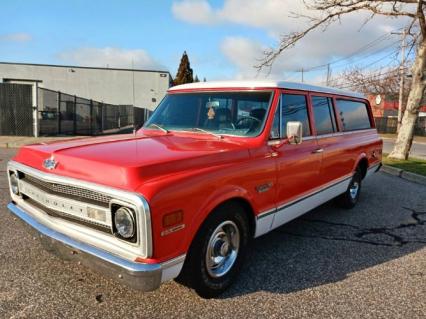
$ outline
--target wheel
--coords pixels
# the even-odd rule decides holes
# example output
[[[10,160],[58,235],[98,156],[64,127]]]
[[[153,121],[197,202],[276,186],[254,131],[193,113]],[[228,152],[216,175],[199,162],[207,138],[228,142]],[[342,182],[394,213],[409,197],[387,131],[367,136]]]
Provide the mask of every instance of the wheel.
[[[349,209],[353,208],[357,203],[358,202],[361,190],[361,185],[362,177],[361,170],[358,168],[353,176],[346,192],[339,196],[338,198],[338,202],[341,207]]]
[[[224,291],[231,285],[238,274],[243,262],[249,238],[249,225],[243,208],[236,203],[230,202],[219,207],[213,212],[204,223],[195,237],[187,255],[183,269],[177,280],[177,281],[186,285],[194,289],[198,295],[204,298],[209,298],[216,297]]]

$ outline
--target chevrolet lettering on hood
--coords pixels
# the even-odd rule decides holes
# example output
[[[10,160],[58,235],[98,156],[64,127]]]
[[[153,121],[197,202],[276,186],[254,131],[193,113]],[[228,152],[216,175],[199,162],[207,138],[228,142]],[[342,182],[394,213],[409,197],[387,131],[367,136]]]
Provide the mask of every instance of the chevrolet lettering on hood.
[[[341,206],[351,208],[357,204],[363,180],[381,167],[382,142],[377,133],[369,102],[363,95],[336,89],[279,81],[228,81],[224,82],[200,82],[172,87],[142,128],[132,134],[108,135],[29,145],[22,148],[8,164],[7,172],[12,202],[7,206],[13,214],[37,230],[50,249],[67,259],[75,259],[131,287],[144,291],[156,290],[162,283],[175,278],[192,288],[202,297],[209,298],[217,296],[228,288],[240,272],[251,238],[259,237],[336,197]]]

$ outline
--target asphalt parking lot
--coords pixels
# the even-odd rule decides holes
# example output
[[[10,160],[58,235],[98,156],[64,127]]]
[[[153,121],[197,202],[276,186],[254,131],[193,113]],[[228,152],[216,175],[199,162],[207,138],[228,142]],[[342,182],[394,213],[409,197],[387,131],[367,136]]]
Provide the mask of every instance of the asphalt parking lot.
[[[30,236],[23,224],[13,218],[6,209],[9,198],[5,173],[6,162],[14,153],[14,149],[0,149],[0,318],[180,318],[291,318],[426,318],[426,187],[379,172],[363,184],[361,203],[353,210],[342,210],[329,203],[253,242],[244,268],[236,284],[219,299],[203,300],[188,289],[172,281],[163,285],[159,290],[151,293],[142,293],[126,288],[75,263],[63,261],[43,250],[41,244]]]

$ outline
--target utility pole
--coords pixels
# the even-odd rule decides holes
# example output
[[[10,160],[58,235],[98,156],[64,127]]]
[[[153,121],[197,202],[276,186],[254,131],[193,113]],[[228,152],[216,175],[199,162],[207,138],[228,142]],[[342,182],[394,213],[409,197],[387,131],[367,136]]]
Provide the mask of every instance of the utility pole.
[[[304,68],[302,68],[301,70],[301,74],[302,84],[304,81]]]
[[[330,84],[331,76],[331,72],[330,63],[328,63],[327,66],[327,72],[326,85],[329,86]]]
[[[406,42],[407,30],[403,28],[403,32],[397,33],[393,32],[392,34],[397,34],[402,36],[401,43],[401,54],[400,75],[400,79],[399,98],[398,113],[397,134],[399,131],[400,127],[402,123],[403,113],[404,115],[405,107],[403,106],[404,98],[404,91],[405,69],[405,52]]]

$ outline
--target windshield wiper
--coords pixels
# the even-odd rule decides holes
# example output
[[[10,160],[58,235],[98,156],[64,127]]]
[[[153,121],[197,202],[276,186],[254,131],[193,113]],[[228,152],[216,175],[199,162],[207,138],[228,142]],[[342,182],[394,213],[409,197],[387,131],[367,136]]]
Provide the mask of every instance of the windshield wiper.
[[[159,125],[154,123],[149,124],[147,127],[154,127],[159,129],[166,133],[169,133],[170,131]]]
[[[211,132],[197,127],[195,127],[190,130],[195,131],[196,131],[212,135],[220,139],[224,138],[223,137],[222,135]]]

